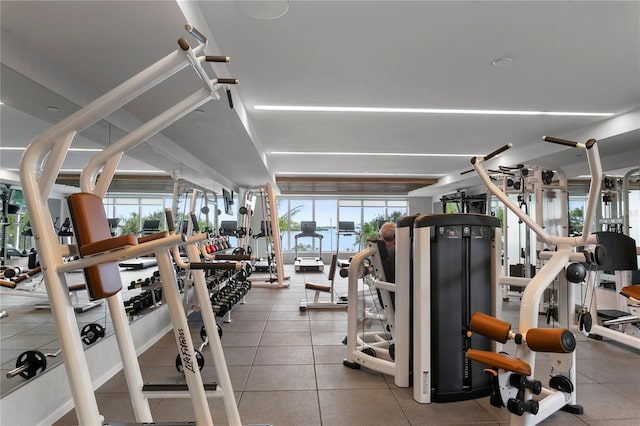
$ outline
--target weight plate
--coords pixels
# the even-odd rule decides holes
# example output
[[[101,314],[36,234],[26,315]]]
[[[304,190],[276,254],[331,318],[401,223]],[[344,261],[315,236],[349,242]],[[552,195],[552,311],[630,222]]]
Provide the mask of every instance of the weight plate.
[[[91,345],[101,338],[105,336],[105,329],[100,324],[94,323],[89,323],[84,326],[81,331],[81,338],[83,343],[87,345]]]
[[[18,374],[25,379],[29,379],[35,376],[40,372],[45,371],[47,364],[46,357],[42,352],[31,350],[21,353],[16,360],[16,368],[20,368],[26,365],[28,367],[24,370]]]

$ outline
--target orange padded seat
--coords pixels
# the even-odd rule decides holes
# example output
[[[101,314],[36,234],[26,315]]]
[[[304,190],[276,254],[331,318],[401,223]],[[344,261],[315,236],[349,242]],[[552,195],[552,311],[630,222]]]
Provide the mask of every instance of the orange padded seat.
[[[531,368],[529,364],[517,358],[512,358],[504,354],[481,350],[469,349],[467,352],[467,358],[487,365],[509,371],[526,376],[531,376]]]
[[[631,297],[635,299],[640,300],[640,284],[636,285],[634,285],[623,287],[620,293],[625,296],[627,297]]]
[[[67,198],[80,255],[85,256],[137,244],[137,239],[133,234],[114,238],[111,233],[101,198],[92,193],[74,193]],[[85,277],[89,294],[92,299],[101,299],[116,295],[122,288],[120,271],[116,261],[112,261],[84,268]]]

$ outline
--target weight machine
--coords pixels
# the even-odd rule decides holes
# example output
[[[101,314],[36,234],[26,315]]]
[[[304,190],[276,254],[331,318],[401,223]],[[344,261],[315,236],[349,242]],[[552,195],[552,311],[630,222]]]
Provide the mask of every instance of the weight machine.
[[[185,28],[200,43],[193,49],[184,37],[178,40],[178,49],[53,126],[33,140],[23,155],[20,168],[20,178],[41,264],[71,391],[79,424],[94,425],[103,423],[97,404],[90,373],[72,305],[69,299],[65,272],[84,269],[90,294],[94,299],[107,299],[136,421],[153,423],[148,397],[187,397],[192,402],[194,417],[198,424],[213,424],[206,395],[220,396],[219,392],[206,390],[199,371],[194,365],[196,357],[184,310],[180,301],[175,274],[168,249],[186,242],[183,234],[168,236],[164,233],[137,238],[131,234],[112,238],[102,201],[124,153],[210,100],[221,98],[217,91],[225,87],[230,98],[229,85],[238,83],[232,79],[210,79],[203,67],[202,62],[227,62],[228,57],[205,56],[206,38],[188,23]],[[202,88],[98,153],[87,163],[80,176],[81,192],[68,198],[78,247],[59,244],[46,201],[76,134],[97,122],[177,72],[189,65],[194,69],[204,84]],[[186,385],[181,392],[161,387],[160,393],[145,389],[120,291],[122,287],[117,262],[151,253],[155,253],[162,281],[164,299],[167,305],[185,373]],[[240,425],[239,419],[229,416],[230,424]],[[80,255],[66,263],[63,259]]]
[[[262,221],[265,225],[263,231],[265,235],[267,259],[259,259],[257,263],[260,268],[268,270],[269,276],[263,280],[256,279],[252,280],[252,285],[256,287],[281,288],[289,287],[288,278],[284,273],[284,263],[282,253],[282,245],[278,214],[277,216],[275,193],[271,184],[267,184],[259,187],[247,189],[243,195],[243,204],[240,208],[241,219],[239,238],[239,245],[245,253],[249,254],[249,239],[252,234],[252,219],[255,215],[256,204],[259,196]],[[265,266],[260,262],[266,262]]]
[[[594,339],[600,339],[604,337],[633,348],[640,349],[640,302],[634,293],[638,288],[639,281],[633,281],[634,274],[638,274],[637,256],[639,252],[636,241],[629,236],[629,189],[631,180],[640,170],[636,168],[629,171],[622,177],[605,176],[602,180],[603,187],[597,211],[598,240],[606,247],[607,259],[603,265],[582,269],[579,278],[574,281],[583,289],[577,327],[585,334]]]
[[[603,264],[586,268],[580,264],[575,267],[581,267],[577,278],[574,282],[578,283],[582,289],[586,287],[576,326],[586,335],[592,338],[600,340],[604,337],[633,348],[640,349],[640,300],[637,294],[640,286],[631,280],[632,271],[638,271],[636,244],[634,239],[618,232],[602,232],[596,232],[599,241],[606,249],[607,256]],[[608,290],[598,286],[599,276],[602,271],[614,274],[615,290]],[[602,303],[605,293],[609,293],[608,303]],[[582,285],[585,280],[587,285]]]
[[[623,178],[612,176],[603,176],[602,181],[602,197],[596,212],[598,228],[599,231],[615,232],[624,233],[624,222],[625,208],[624,197]]]
[[[519,164],[514,167],[500,166],[498,172],[492,172],[491,177],[504,193],[517,200],[519,208],[539,225],[554,235],[568,237],[568,224],[566,217],[568,210],[568,199],[567,178],[562,170],[546,168],[537,165]],[[503,273],[498,282],[502,287],[503,300],[507,300],[511,297],[521,297],[522,290],[537,271],[535,253],[549,248],[539,238],[533,239],[530,227],[496,199],[491,204],[491,209],[503,208],[503,250],[504,254]],[[555,313],[555,295],[548,291],[540,308],[541,312]],[[513,243],[514,229],[517,233],[517,246]],[[512,292],[512,287],[519,289]]]
[[[344,366],[354,369],[358,369],[362,366],[394,377],[396,385],[403,387],[408,386],[408,369],[405,360],[408,362],[409,345],[398,347],[394,338],[396,333],[396,320],[397,316],[408,317],[408,311],[396,311],[394,306],[399,297],[404,299],[405,292],[408,301],[409,283],[394,283],[394,277],[390,276],[392,266],[388,264],[386,247],[382,239],[373,238],[368,240],[368,247],[355,255],[352,259],[348,269],[348,302],[347,315],[348,319],[347,342],[347,355],[343,362]],[[369,287],[373,296],[384,310],[384,314],[379,315],[382,330],[364,330],[366,315],[358,319],[358,312],[364,312],[364,300],[359,300],[359,284],[360,278],[364,285]],[[363,330],[358,330],[359,323],[363,326]],[[409,330],[402,328],[400,332],[405,333]]]
[[[592,139],[583,144],[551,137],[543,137],[545,141],[586,150],[591,176],[591,181],[585,217],[584,234],[579,237],[554,236],[540,226],[504,193],[491,179],[481,164],[510,148],[510,143],[484,157],[472,157],[471,163],[488,190],[502,202],[536,233],[540,241],[557,250],[540,252],[539,258],[546,262],[525,287],[522,298],[517,332],[511,329],[510,324],[485,315],[474,315],[468,332],[485,336],[496,342],[496,352],[468,350],[467,358],[492,367],[486,370],[490,375],[493,387],[491,404],[498,407],[506,406],[511,414],[511,424],[533,425],[539,423],[560,409],[581,415],[583,410],[576,400],[576,370],[575,337],[569,329],[573,322],[574,308],[574,288],[564,278],[569,262],[592,263],[602,263],[603,251],[595,234],[590,234],[599,196],[602,171],[596,141]],[[553,329],[538,329],[538,307],[545,290],[558,281],[558,322],[561,328]],[[550,378],[548,386],[543,386],[539,380],[534,379],[537,352],[550,352]],[[510,340],[516,342],[517,358],[501,353],[503,344]],[[595,246],[593,250],[576,251],[576,247]]]

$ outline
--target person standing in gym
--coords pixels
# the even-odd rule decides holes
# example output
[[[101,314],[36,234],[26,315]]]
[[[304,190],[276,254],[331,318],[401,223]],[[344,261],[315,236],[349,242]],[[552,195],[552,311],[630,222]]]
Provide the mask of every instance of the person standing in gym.
[[[385,222],[381,227],[379,232],[381,237],[384,241],[387,252],[387,258],[383,259],[388,263],[389,267],[392,272],[392,277],[386,277],[389,282],[394,282],[395,274],[395,241],[396,227],[394,223],[390,222]]]

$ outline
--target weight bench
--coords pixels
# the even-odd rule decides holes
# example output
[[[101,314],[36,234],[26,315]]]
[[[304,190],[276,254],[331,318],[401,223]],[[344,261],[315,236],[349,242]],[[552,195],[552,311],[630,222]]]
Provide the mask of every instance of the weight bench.
[[[336,302],[334,287],[334,280],[337,268],[337,253],[333,253],[328,276],[330,283],[330,285],[311,283],[305,283],[305,290],[314,290],[314,298],[312,303],[308,303],[306,298],[301,300],[300,305],[300,311],[303,312],[307,309],[346,309],[348,305],[345,301],[340,300]],[[321,293],[330,293],[330,301],[321,302],[319,299]]]
[[[185,313],[177,288],[174,269],[168,248],[185,242],[184,235],[169,237],[167,231],[140,237],[131,234],[112,237],[110,229],[101,198],[91,193],[74,193],[67,198],[76,236],[78,248],[81,257],[80,261],[71,261],[69,268],[75,262],[89,265],[83,268],[90,296],[94,299],[107,299],[109,306],[127,382],[134,407],[140,411],[142,417],[152,417],[147,398],[152,396],[143,391],[143,385],[141,373],[121,298],[118,294],[123,288],[117,259],[124,259],[154,253],[158,263],[163,291],[163,297],[168,308],[187,384],[188,394],[171,393],[171,396],[188,397],[191,401],[197,416],[210,417],[207,400],[207,393],[199,370],[195,365],[196,356]],[[113,260],[85,262],[95,256],[102,256]],[[152,397],[167,397],[167,392],[156,392]]]
[[[102,306],[103,302],[102,300],[91,300],[86,303],[82,304],[79,303],[78,292],[87,289],[87,285],[84,283],[80,284],[70,285],[68,287],[69,295],[73,297],[75,301],[73,308],[76,313],[82,313],[100,306]],[[39,303],[34,305],[34,309],[41,310],[51,309],[51,305],[48,303]]]

